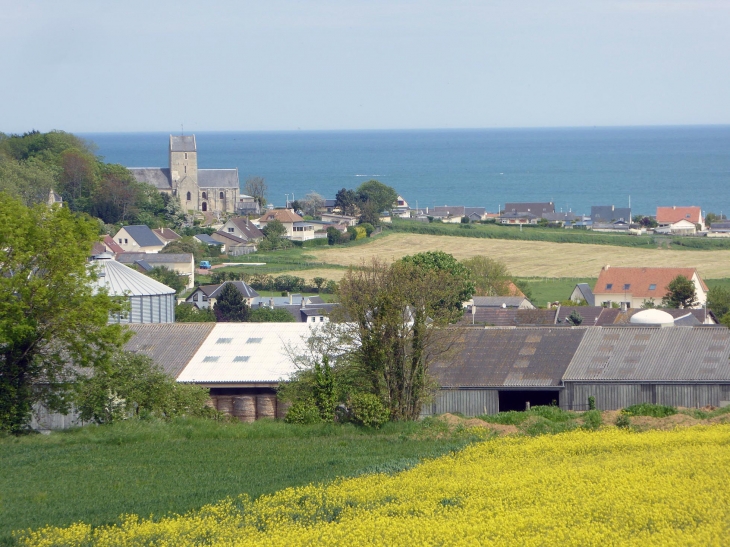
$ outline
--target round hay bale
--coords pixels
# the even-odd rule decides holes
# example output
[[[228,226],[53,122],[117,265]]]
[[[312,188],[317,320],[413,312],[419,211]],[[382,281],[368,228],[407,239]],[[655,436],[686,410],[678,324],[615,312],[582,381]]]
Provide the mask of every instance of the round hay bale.
[[[285,402],[281,401],[277,401],[276,414],[277,419],[284,419],[288,411],[292,404],[292,403],[287,401]]]
[[[232,414],[233,406],[232,401],[232,397],[218,397],[217,406],[219,412],[229,415]]]
[[[276,418],[276,395],[266,394],[268,395],[258,395],[256,399],[257,407],[257,418]]]
[[[215,398],[211,397],[205,402],[205,406],[211,408],[216,409],[217,405],[216,404]]]
[[[233,415],[243,422],[253,422],[256,418],[256,404],[254,396],[238,396],[233,398]]]

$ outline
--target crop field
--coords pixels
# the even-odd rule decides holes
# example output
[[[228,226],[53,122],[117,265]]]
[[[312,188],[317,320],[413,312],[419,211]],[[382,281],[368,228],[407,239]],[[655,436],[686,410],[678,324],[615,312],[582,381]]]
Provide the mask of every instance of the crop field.
[[[155,521],[129,514],[121,524],[95,528],[84,522],[65,528],[42,528],[20,539],[20,545],[46,546],[217,545],[514,545],[535,546],[550,545],[583,546],[624,545],[649,546],[726,545],[730,512],[730,450],[730,425],[714,426],[639,433],[612,428],[594,432],[576,430],[553,436],[491,438],[456,453],[431,460],[397,474],[380,473],[281,490],[254,500],[247,496],[232,497],[181,516],[171,515]]]
[[[683,250],[636,248],[605,245],[488,239],[395,233],[358,247],[326,248],[308,251],[317,261],[342,265],[358,265],[373,258],[391,261],[406,255],[425,251],[440,250],[452,254],[459,259],[480,255],[495,257],[505,262],[513,275],[521,277],[596,277],[605,264],[615,266],[696,267],[704,278],[725,278],[730,274],[730,250]]]
[[[263,421],[252,424],[231,424],[200,420],[177,420],[169,423],[133,421],[106,426],[16,438],[0,438],[0,545],[12,545],[11,530],[37,528],[49,524],[64,526],[80,521],[96,526],[116,522],[120,514],[131,513],[147,517],[186,512],[228,497],[245,493],[253,498],[292,486],[309,484],[381,469],[400,469],[413,465],[423,458],[430,458],[462,448],[470,439],[464,436],[454,436],[431,423],[386,424],[380,432],[335,425],[294,426],[278,422]]]

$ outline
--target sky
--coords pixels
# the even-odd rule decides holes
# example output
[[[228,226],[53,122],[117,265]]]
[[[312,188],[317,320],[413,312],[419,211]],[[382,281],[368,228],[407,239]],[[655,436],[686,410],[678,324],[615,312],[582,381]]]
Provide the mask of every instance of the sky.
[[[217,131],[459,128],[730,124],[730,0],[325,0],[197,1],[0,0],[0,133],[58,129],[75,132],[173,131]]]

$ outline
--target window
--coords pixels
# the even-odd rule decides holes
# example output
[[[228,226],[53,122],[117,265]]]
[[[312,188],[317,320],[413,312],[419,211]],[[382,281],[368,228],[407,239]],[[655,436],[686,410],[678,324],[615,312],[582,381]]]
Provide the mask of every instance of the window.
[[[624,290],[629,290],[631,285],[629,284],[624,284]]]
[[[189,202],[191,199],[191,193],[189,192],[187,192],[186,198]]]
[[[324,322],[324,316],[321,316],[320,318],[320,322]]]
[[[202,301],[207,301],[208,299],[209,298],[205,295],[202,295]]]
[[[649,286],[649,290],[655,290],[656,288],[656,284],[650,284]]]
[[[218,341],[217,339],[216,344],[228,344],[232,343],[233,338],[218,338]]]
[[[184,155],[184,159],[186,160],[188,159],[188,155],[186,152]]]
[[[204,192],[202,192],[202,197],[203,199],[207,199],[207,194],[204,190]]]
[[[247,343],[260,343],[262,342],[262,338],[248,338],[246,342]]]
[[[126,237],[124,240],[125,245],[126,244],[128,244],[128,240]]]
[[[118,241],[120,244],[123,242],[122,238],[119,238]]]
[[[246,362],[249,360],[250,356],[236,356],[233,361],[236,362]]]
[[[203,360],[203,362],[217,362],[220,358],[220,356],[206,356]]]
[[[610,284],[606,284],[606,290],[612,290],[613,284],[609,283]]]
[[[187,167],[185,164],[184,169],[184,173],[187,173]]]
[[[227,229],[229,233],[233,233],[234,232],[234,228],[230,228],[230,227]]]
[[[226,198],[225,197],[224,194],[225,193],[221,191],[219,194],[219,198],[222,199]]]
[[[196,293],[193,298],[193,300],[197,302],[200,301],[200,294],[198,293]]]

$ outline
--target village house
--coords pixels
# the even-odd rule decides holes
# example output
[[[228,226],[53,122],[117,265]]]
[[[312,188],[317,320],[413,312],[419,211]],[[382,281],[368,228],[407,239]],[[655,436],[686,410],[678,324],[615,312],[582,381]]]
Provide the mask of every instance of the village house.
[[[132,251],[137,252],[156,253],[166,246],[167,241],[163,241],[147,225],[131,225],[122,227],[114,236],[114,241],[126,252]]]
[[[247,304],[251,306],[255,299],[259,298],[259,294],[252,288],[244,282],[240,281],[227,281],[221,284],[205,285],[198,286],[195,291],[186,298],[184,302],[192,304],[200,309],[212,308],[215,304],[217,299],[225,285],[230,284],[234,286],[242,295]]]
[[[669,233],[677,235],[692,235],[705,229],[701,208],[696,206],[682,207],[673,206],[671,207],[657,207],[656,220],[659,226],[654,230],[658,233]]]
[[[211,211],[234,213],[239,203],[240,191],[238,169],[199,169],[197,159],[197,147],[195,135],[169,135],[169,168],[158,167],[130,168],[129,170],[137,181],[152,185],[160,191],[176,198],[180,203],[183,210],[204,212]]]
[[[221,244],[221,252],[230,256],[238,256],[252,253],[257,250],[255,243],[247,241],[230,233],[221,231],[219,230],[210,236],[211,239]]]
[[[273,209],[268,211],[258,219],[259,224],[262,230],[269,222],[276,220],[280,221],[286,230],[286,237],[293,240],[302,241],[310,239],[314,239],[315,226],[312,224],[307,225],[302,217],[290,209]]]
[[[500,214],[499,220],[501,224],[536,224],[543,214],[555,212],[554,202],[521,202],[519,203],[506,203]]]
[[[343,215],[328,213],[324,213],[320,216],[322,221],[330,224],[343,224],[347,226],[356,226],[358,222],[358,218],[353,216]]]
[[[241,216],[252,215],[259,215],[261,211],[258,201],[252,196],[247,195],[243,194],[239,194],[237,203],[236,208],[236,213]]]
[[[645,268],[611,267],[607,265],[601,271],[593,291],[595,303],[609,307],[614,304],[627,308],[640,308],[645,301],[660,305],[663,298],[667,293],[667,287],[673,279],[681,275],[692,281],[695,287],[698,304],[697,307],[702,307],[706,302],[708,289],[695,268]]]
[[[618,208],[613,205],[609,206],[592,206],[590,218],[593,224],[612,224],[618,221],[630,224],[632,219],[631,216],[631,207],[622,208]]]
[[[116,255],[116,260],[121,263],[131,267],[137,267],[146,272],[150,271],[156,267],[164,267],[186,278],[185,284],[187,289],[194,288],[194,280],[195,268],[194,257],[192,253],[156,253],[134,252],[123,252]]]
[[[219,231],[231,234],[243,240],[258,243],[263,240],[264,236],[260,229],[253,224],[247,217],[233,217],[226,222]]]
[[[180,240],[181,236],[169,228],[163,228],[154,229],[152,230],[158,238],[166,244],[176,240]]]

